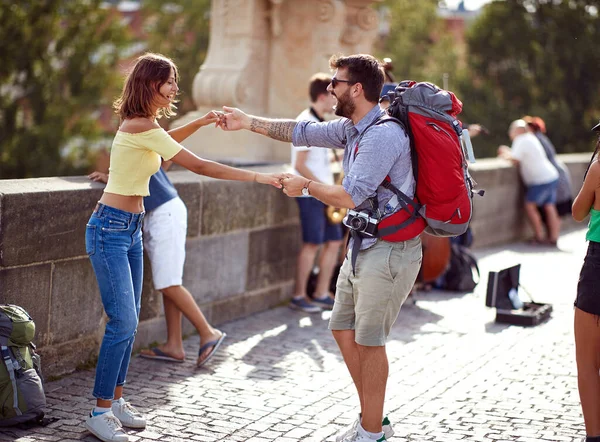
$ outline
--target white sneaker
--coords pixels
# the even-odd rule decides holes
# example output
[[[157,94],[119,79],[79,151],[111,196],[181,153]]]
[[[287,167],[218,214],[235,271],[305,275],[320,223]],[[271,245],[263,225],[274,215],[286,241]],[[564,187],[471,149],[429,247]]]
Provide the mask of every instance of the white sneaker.
[[[111,409],[115,416],[120,422],[123,426],[131,428],[141,429],[146,427],[146,420],[131,404],[127,402],[121,397],[118,401],[113,401]]]
[[[390,421],[387,416],[385,416],[382,422],[382,431],[384,432],[386,439],[390,439],[395,433],[392,426]]]
[[[383,442],[387,441],[385,434],[383,435],[378,439],[372,439],[369,437],[360,433],[357,429],[354,432],[344,439],[343,438],[342,442]]]
[[[350,437],[357,431],[358,425],[361,421],[361,413],[359,413],[358,418],[348,427],[340,432],[336,437],[336,442],[343,442]],[[382,430],[384,433],[386,439],[391,438],[395,433],[392,426],[390,421],[386,415],[382,422]]]
[[[85,427],[95,436],[102,441],[107,442],[129,442],[129,437],[122,429],[121,424],[111,411],[95,416],[90,415],[85,422]]]

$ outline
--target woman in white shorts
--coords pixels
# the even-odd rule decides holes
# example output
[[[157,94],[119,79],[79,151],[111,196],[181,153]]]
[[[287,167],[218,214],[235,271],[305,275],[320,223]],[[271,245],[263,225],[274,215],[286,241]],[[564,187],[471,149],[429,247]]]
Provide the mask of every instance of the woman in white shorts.
[[[185,255],[185,246],[187,231],[187,209],[165,172],[170,163],[164,162],[162,168],[149,179],[150,196],[144,197],[144,205],[146,212],[143,225],[143,244],[151,263],[153,286],[162,293],[167,329],[167,339],[166,344],[141,351],[140,356],[146,358],[174,362],[184,362],[185,356],[182,333],[182,314],[195,326],[200,338],[200,346],[197,363],[200,368],[215,354],[226,335],[209,324],[191,294],[182,284]],[[107,182],[108,175],[100,172],[95,172],[89,176],[95,181]]]

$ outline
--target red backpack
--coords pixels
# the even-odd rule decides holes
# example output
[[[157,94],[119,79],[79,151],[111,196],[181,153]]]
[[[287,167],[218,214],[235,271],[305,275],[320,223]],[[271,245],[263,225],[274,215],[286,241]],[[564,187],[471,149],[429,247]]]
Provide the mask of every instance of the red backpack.
[[[390,95],[392,103],[388,109],[389,119],[397,121],[405,128],[410,140],[413,171],[416,182],[415,199],[411,200],[386,179],[381,185],[393,191],[403,209],[396,212],[380,221],[377,236],[388,241],[404,241],[415,237],[423,231],[435,236],[457,236],[466,232],[472,215],[472,201],[475,184],[468,172],[467,155],[461,141],[462,127],[456,117],[462,109],[462,103],[453,93],[439,88],[433,84],[424,82],[402,81]]]

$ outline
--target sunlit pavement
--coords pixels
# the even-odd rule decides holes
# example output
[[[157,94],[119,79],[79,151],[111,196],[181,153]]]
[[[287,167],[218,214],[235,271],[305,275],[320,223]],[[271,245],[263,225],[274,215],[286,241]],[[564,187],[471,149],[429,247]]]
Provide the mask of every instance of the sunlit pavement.
[[[386,410],[397,432],[391,441],[581,441],[585,433],[578,400],[572,326],[573,304],[579,272],[586,247],[584,229],[561,236],[558,250],[520,244],[477,251],[483,279],[473,294],[461,295],[437,292],[417,293],[415,304],[406,303],[395,325],[387,347],[390,366]],[[328,315],[303,315],[284,306],[220,326],[229,336],[205,369],[195,369],[198,336],[186,340],[187,360],[183,365],[133,358],[125,396],[149,417],[146,431],[129,431],[131,441],[244,441],[253,442],[330,441],[341,428],[354,420],[359,410],[355,391],[327,325]],[[35,441],[97,440],[83,428],[83,421],[92,404],[93,371],[83,371],[46,384],[50,417],[61,418],[47,427],[30,430],[0,430],[0,440]],[[535,327],[510,326],[494,323],[495,312],[484,305],[488,271],[500,269],[521,262],[521,282],[537,302],[552,303],[554,310],[551,320]]]

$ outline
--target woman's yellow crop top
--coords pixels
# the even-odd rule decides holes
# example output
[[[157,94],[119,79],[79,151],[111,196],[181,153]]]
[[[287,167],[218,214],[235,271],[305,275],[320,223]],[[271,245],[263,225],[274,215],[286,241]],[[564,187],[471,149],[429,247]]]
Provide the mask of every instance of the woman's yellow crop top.
[[[118,131],[113,141],[110,157],[109,177],[105,192],[123,195],[149,196],[149,181],[151,176],[158,171],[161,165],[161,157],[165,160],[169,160],[181,150],[182,146],[178,143],[162,128],[158,128],[138,133],[129,133]]]

